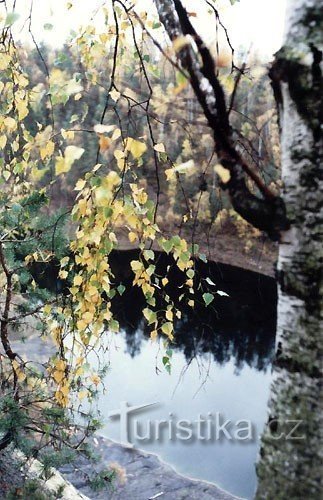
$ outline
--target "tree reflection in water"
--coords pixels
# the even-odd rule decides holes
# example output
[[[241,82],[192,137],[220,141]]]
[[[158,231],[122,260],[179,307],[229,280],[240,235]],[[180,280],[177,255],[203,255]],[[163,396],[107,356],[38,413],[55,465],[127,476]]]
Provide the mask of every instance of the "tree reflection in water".
[[[269,277],[228,265],[213,263],[206,264],[199,261],[195,267],[201,281],[209,276],[218,288],[226,292],[230,297],[215,296],[215,300],[208,308],[204,307],[202,300],[196,300],[194,310],[188,306],[180,306],[182,317],[176,320],[175,329],[175,339],[171,349],[182,351],[188,362],[195,358],[211,352],[216,363],[223,364],[233,359],[238,372],[244,363],[260,371],[265,369],[271,364],[274,352],[276,321],[276,307],[277,297],[275,280]],[[139,354],[143,342],[149,338],[149,332],[145,327],[142,311],[146,304],[139,289],[131,285],[132,276],[124,273],[129,267],[129,261],[138,256],[134,251],[114,252],[112,260],[113,268],[117,281],[127,286],[123,295],[113,299],[113,311],[126,335],[127,352],[133,357]],[[157,254],[156,271],[160,276],[165,276],[168,265],[172,265],[168,273],[170,285],[167,286],[167,292],[175,303],[179,304],[178,299],[182,291],[181,286],[184,280],[183,275],[172,263],[170,258],[165,254]]]

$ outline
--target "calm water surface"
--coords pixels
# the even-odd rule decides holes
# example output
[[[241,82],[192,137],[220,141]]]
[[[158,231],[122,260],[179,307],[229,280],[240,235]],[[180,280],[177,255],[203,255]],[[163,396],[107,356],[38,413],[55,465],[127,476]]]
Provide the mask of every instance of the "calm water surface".
[[[142,306],[132,290],[125,293],[116,310],[123,329],[122,333],[109,336],[110,346],[105,359],[111,363],[106,379],[107,390],[100,398],[99,407],[105,422],[102,432],[105,436],[120,442],[120,418],[109,418],[109,413],[118,410],[124,401],[131,406],[157,403],[159,404],[133,413],[128,418],[128,440],[137,448],[156,453],[179,472],[194,478],[207,480],[238,496],[249,499],[253,497],[256,485],[255,464],[259,447],[259,438],[266,420],[275,332],[275,288],[273,282],[253,273],[225,267],[221,271],[221,289],[230,293],[230,298],[221,298],[207,314],[202,311],[184,311],[182,320],[177,323],[170,376],[163,368],[161,346],[157,343],[152,343],[144,330],[141,312]],[[222,433],[216,436],[216,428],[227,419],[232,423],[226,427],[232,439]],[[180,420],[188,421],[181,424],[192,431],[179,431],[180,438],[175,434]],[[245,430],[238,435],[241,439],[235,439],[235,432],[242,426]],[[155,434],[157,426],[160,430],[158,440]],[[205,423],[196,424],[198,418]],[[158,421],[168,421],[164,424],[158,424]],[[198,425],[200,429],[200,439],[198,435]]]

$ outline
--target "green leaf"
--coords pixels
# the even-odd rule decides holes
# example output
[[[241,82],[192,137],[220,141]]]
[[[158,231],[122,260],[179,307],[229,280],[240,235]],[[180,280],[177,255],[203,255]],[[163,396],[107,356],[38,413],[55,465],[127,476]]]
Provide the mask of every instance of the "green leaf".
[[[16,12],[11,12],[7,14],[5,21],[5,27],[9,27],[13,25],[18,19],[20,17],[18,13]]]
[[[155,271],[156,266],[151,264],[146,270],[147,274],[151,277]]]
[[[201,260],[206,263],[207,263],[207,258],[205,254],[201,253],[199,256],[200,260]]]
[[[181,245],[181,238],[177,235],[176,235],[172,237],[170,241],[172,241],[172,242],[175,247],[180,247]]]
[[[151,250],[144,250],[143,254],[145,259],[148,260],[153,260],[155,255],[153,251]]]
[[[163,355],[162,361],[164,366],[166,370],[170,375],[171,371],[171,366],[170,359],[166,354],[164,357]]]
[[[173,242],[170,240],[166,240],[162,242],[161,245],[164,251],[168,254],[172,250],[173,246]]]
[[[118,332],[119,330],[119,322],[117,320],[111,319],[109,322],[109,330],[113,332]]]
[[[185,74],[181,73],[183,72],[178,71],[177,73],[176,71],[176,81],[178,85],[181,85],[187,82],[187,78],[186,78]]]
[[[214,298],[213,294],[209,293],[204,293],[203,295],[203,299],[205,303],[206,307],[207,306],[214,300]]]
[[[164,356],[162,359],[162,361],[164,365],[164,366],[168,364],[169,364],[169,358],[168,356]]]
[[[156,312],[155,312],[148,308],[145,308],[143,311],[143,313],[148,323],[148,325],[150,325],[156,321],[157,321],[157,317]]]
[[[161,328],[162,332],[168,336],[171,336],[173,333],[173,326],[172,322],[167,322],[163,324]]]
[[[215,286],[216,286],[214,282],[208,277],[208,279],[207,277],[205,281],[210,285]]]
[[[229,296],[226,292],[219,290],[218,289],[216,293],[221,296],[224,296],[229,297]]]
[[[110,218],[113,213],[113,208],[111,207],[104,207],[103,210],[104,215],[106,218]]]
[[[125,286],[122,284],[120,284],[117,288],[118,291],[120,295],[124,295],[123,294],[125,290]]]

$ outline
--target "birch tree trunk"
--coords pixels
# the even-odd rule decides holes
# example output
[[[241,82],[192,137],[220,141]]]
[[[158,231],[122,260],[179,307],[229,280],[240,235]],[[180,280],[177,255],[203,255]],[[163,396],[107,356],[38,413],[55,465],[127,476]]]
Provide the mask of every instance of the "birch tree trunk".
[[[277,55],[271,73],[276,97],[280,110],[282,161],[282,173],[284,185],[284,199],[291,228],[283,234],[280,246],[278,268],[279,295],[276,357],[269,409],[268,428],[262,438],[262,444],[257,471],[259,482],[256,498],[275,500],[297,499],[312,500],[322,498],[322,486],[321,479],[323,462],[322,431],[322,421],[323,411],[321,385],[322,379],[322,274],[322,191],[322,135],[322,40],[323,8],[320,0],[288,0],[285,43]]]

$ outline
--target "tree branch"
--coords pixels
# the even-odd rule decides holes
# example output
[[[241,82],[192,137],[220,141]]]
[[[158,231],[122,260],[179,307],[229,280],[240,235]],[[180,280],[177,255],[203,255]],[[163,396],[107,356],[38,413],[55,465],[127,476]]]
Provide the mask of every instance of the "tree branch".
[[[176,55],[181,65],[189,74],[192,87],[213,133],[216,151],[219,161],[230,173],[230,178],[226,183],[222,183],[222,188],[228,189],[234,209],[245,219],[254,226],[267,232],[272,239],[279,240],[280,232],[288,227],[284,204],[280,197],[275,196],[249,164],[242,158],[235,146],[223,89],[216,75],[215,62],[209,50],[191,23],[189,17],[180,0],[155,0],[160,20],[164,27],[171,41],[175,41],[178,37],[190,36],[195,43],[197,52],[193,48],[192,44],[185,45]],[[251,192],[246,183],[246,176],[252,180],[260,191],[262,197],[258,197]]]

